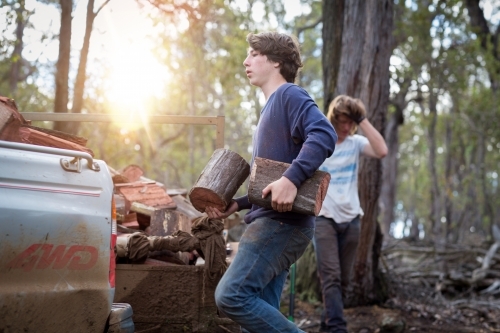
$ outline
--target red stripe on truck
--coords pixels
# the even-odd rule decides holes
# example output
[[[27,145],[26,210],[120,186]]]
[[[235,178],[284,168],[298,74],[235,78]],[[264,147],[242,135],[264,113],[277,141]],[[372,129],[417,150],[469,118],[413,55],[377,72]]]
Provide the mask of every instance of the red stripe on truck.
[[[0,183],[0,188],[18,189],[21,190],[38,191],[45,192],[58,193],[85,196],[99,197],[100,196],[100,192],[92,192],[88,191],[88,192],[59,189],[53,188],[48,188],[32,186],[26,186],[14,185],[2,183]]]

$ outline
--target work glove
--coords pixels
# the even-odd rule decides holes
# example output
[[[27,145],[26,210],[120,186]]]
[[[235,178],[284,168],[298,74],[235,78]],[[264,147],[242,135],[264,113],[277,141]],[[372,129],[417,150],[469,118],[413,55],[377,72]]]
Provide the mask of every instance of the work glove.
[[[364,110],[358,108],[356,109],[351,111],[349,115],[349,118],[355,122],[358,125],[366,118],[364,112],[363,112]]]

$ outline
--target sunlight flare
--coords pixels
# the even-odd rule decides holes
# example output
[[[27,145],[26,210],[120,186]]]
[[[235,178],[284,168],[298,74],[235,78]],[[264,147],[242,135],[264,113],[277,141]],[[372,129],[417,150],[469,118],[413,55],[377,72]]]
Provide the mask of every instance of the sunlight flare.
[[[146,43],[142,45],[136,43],[126,46],[122,42],[122,46],[116,50],[114,54],[110,57],[111,68],[109,88],[106,94],[111,108],[112,113],[118,115],[114,122],[129,129],[134,129],[142,127],[147,127],[147,118],[152,110],[153,100],[160,99],[165,92],[165,85],[169,77],[167,69],[156,60]]]

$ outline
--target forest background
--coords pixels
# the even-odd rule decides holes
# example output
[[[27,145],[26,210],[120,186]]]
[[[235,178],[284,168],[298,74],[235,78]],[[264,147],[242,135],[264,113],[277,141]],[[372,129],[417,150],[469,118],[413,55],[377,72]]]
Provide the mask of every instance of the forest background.
[[[89,139],[87,146],[116,170],[134,163],[143,168],[147,177],[166,184],[170,188],[191,188],[215,149],[215,131],[213,126],[149,124],[143,120],[149,115],[225,116],[225,146],[250,160],[252,137],[264,100],[259,90],[249,85],[242,63],[247,53],[246,35],[250,32],[274,30],[296,34],[301,44],[304,66],[297,83],[305,88],[325,112],[328,103],[349,79],[343,68],[366,64],[370,33],[381,32],[371,55],[382,62],[373,62],[371,80],[383,82],[368,92],[353,90],[368,106],[369,118],[384,135],[389,147],[389,154],[383,161],[364,165],[372,173],[361,181],[362,201],[376,203],[367,213],[386,241],[396,238],[429,243],[438,248],[451,244],[474,244],[494,242],[492,225],[500,225],[500,197],[498,193],[500,130],[496,123],[500,114],[499,92],[500,74],[500,0],[396,0],[392,1],[218,0],[195,1],[171,0],[59,0],[0,0],[0,95],[13,98],[21,112],[60,112],[121,115],[112,123],[62,123],[40,122],[35,125],[69,132]],[[363,40],[359,53],[347,54],[346,44],[355,44]],[[349,18],[361,18],[358,26],[348,26]],[[375,104],[372,97],[387,96]],[[378,243],[371,237],[369,246]]]

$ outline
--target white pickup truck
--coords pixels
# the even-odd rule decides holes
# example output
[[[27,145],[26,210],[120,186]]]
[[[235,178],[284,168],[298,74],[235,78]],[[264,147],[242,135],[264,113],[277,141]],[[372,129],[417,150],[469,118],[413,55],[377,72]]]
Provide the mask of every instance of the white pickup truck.
[[[0,141],[0,332],[6,333],[13,332],[134,332],[131,307],[126,303],[113,304],[115,289],[115,260],[116,226],[113,197],[113,182],[106,163],[92,158],[88,153],[5,141]]]

